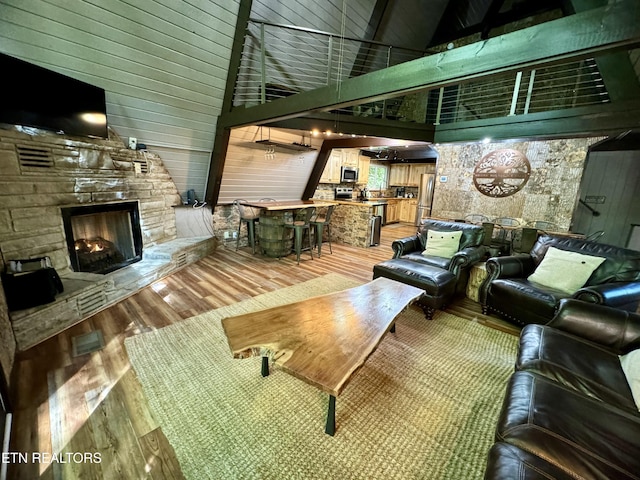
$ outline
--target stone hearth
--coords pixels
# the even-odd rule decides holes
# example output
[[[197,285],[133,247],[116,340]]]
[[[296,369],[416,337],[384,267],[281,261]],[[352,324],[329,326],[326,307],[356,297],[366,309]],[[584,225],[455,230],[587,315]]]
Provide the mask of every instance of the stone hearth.
[[[215,250],[216,241],[213,237],[177,238],[175,207],[182,202],[174,183],[159,156],[150,152],[129,150],[120,139],[81,139],[52,134],[33,129],[26,130],[6,126],[0,130],[0,269],[12,260],[49,256],[62,279],[65,290],[54,303],[8,313],[18,350],[24,350],[76,323],[169,273]],[[137,202],[142,239],[142,260],[105,275],[75,272],[72,268],[61,209],[83,206],[119,204]],[[4,370],[16,347],[4,330],[0,335],[7,358],[0,358]],[[5,296],[0,296],[0,312],[6,312]],[[6,330],[4,322],[0,328]]]

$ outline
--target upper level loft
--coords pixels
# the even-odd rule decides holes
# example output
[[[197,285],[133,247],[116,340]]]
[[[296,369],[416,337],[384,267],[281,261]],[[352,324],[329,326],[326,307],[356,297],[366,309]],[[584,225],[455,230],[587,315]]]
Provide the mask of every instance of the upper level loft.
[[[223,126],[258,124],[303,129],[316,124],[327,130],[391,137],[440,142],[478,140],[487,136],[494,138],[512,138],[606,133],[637,127],[640,96],[640,29],[631,19],[638,11],[638,2],[624,1],[566,16],[558,9],[520,22],[498,35],[485,39],[472,35],[428,49],[415,49],[395,46],[372,40],[356,39],[321,31],[254,20],[248,22],[236,77],[231,111],[220,117]]]

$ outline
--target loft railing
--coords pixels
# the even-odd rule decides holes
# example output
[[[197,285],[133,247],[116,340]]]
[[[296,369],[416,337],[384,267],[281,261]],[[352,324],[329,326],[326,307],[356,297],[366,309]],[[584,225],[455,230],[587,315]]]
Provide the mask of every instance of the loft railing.
[[[234,93],[234,106],[242,105],[247,106],[263,103],[294,94],[332,85],[337,85],[343,80],[382,69],[424,56],[429,52],[398,47],[374,41],[351,38],[317,30],[254,20],[250,20],[246,32],[240,69]]]
[[[234,93],[234,106],[252,106],[330,85],[338,85],[345,80],[435,53],[396,47],[374,41],[346,37],[311,29],[251,20],[246,31],[242,58]],[[336,110],[334,112],[347,115],[434,124],[450,123],[572,108],[609,102],[609,97],[595,60],[591,58],[548,67],[501,74],[492,77]]]

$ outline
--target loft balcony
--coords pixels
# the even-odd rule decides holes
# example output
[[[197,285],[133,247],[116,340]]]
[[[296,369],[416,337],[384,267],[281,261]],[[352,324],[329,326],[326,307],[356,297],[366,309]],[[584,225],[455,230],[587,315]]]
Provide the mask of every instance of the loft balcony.
[[[340,101],[342,87],[351,79],[363,77],[359,85],[371,87],[369,91],[363,91],[361,99],[350,98],[319,108],[294,107],[288,116],[277,115],[254,122],[265,125],[305,128],[313,123],[324,122],[325,128],[337,131],[340,125],[372,135],[384,131],[384,135],[433,141],[435,131],[442,131],[446,141],[460,140],[455,135],[467,127],[526,122],[591,114],[616,102],[616,108],[624,108],[619,92],[610,92],[606,84],[619,84],[620,80],[610,81],[612,75],[624,70],[631,81],[630,93],[634,102],[638,100],[638,70],[629,66],[639,63],[640,49],[594,51],[592,57],[583,54],[563,55],[568,59],[549,61],[519,69],[496,68],[484,74],[466,75],[463,81],[441,82],[430,88],[430,78],[426,75],[424,88],[413,87],[410,94],[398,86],[398,91],[391,91],[393,81],[385,93],[380,91],[386,70],[391,76],[406,64],[419,68],[421,64],[436,63],[432,57],[448,53],[446,48],[424,51],[404,48],[373,41],[339,36],[331,33],[272,23],[250,20],[246,31],[241,59],[236,78],[231,113],[237,118],[251,118],[251,108],[281,102],[289,106],[294,104],[293,96],[312,100],[317,105],[322,103],[319,97],[329,92]],[[524,42],[523,37],[514,36],[516,32],[511,34],[514,42]],[[559,132],[555,126],[551,132]]]

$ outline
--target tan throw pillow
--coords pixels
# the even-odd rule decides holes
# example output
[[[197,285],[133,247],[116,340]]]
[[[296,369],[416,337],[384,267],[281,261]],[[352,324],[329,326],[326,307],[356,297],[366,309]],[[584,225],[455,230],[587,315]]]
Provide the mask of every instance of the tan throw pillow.
[[[447,258],[451,258],[454,254],[458,252],[462,231],[445,231],[427,230],[426,240],[426,248],[421,254],[425,256],[435,256]]]
[[[640,412],[640,349],[637,349],[626,354],[619,356],[622,368],[632,393],[633,398],[638,409]]]
[[[585,284],[595,269],[606,260],[605,258],[586,255],[578,253],[561,250],[551,246],[547,251],[542,261],[535,270],[533,274],[528,277],[529,281],[562,291],[571,295]]]

